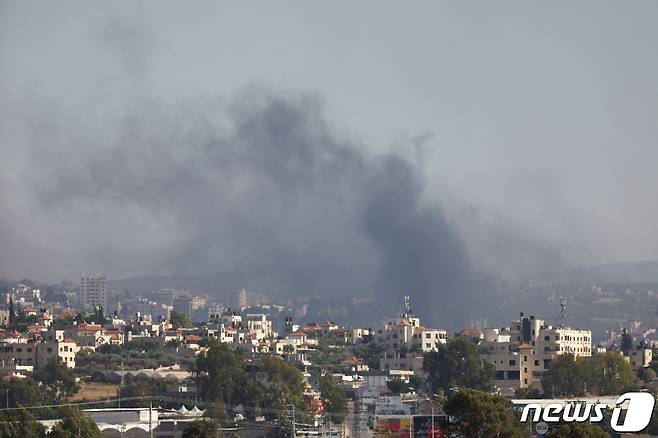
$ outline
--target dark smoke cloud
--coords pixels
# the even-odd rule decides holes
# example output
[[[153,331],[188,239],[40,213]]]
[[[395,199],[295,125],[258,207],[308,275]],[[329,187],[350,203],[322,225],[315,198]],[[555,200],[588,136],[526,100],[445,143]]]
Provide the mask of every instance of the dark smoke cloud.
[[[26,226],[21,217],[26,208],[42,220],[32,220],[31,232],[19,234],[26,248],[58,248],[49,252],[51,257],[21,255],[35,273],[39,262],[48,259],[50,272],[98,270],[114,276],[153,273],[217,272],[266,270],[276,279],[280,294],[363,294],[372,292],[396,306],[407,293],[430,319],[465,317],[482,292],[461,240],[445,219],[440,207],[422,200],[425,187],[421,168],[398,154],[371,155],[355,141],[339,138],[325,120],[320,102],[316,97],[274,95],[260,89],[249,89],[235,99],[168,103],[150,100],[135,101],[122,115],[94,114],[79,118],[48,108],[48,120],[33,111],[28,131],[34,133],[22,159],[30,174],[19,191],[21,203],[14,197],[2,200],[11,225],[2,227],[2,241],[20,246],[15,233]]]

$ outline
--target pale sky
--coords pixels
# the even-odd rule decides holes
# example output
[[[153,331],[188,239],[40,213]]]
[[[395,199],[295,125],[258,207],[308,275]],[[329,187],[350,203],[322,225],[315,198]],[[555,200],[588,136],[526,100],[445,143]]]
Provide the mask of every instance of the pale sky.
[[[176,271],[176,264],[159,264],[159,257],[185,245],[187,237],[171,234],[181,223],[171,224],[169,210],[154,207],[142,215],[135,200],[124,204],[121,188],[112,194],[112,204],[105,201],[87,207],[61,204],[73,199],[53,185],[58,207],[44,206],[43,192],[53,180],[66,179],[88,165],[84,160],[127,140],[113,137],[126,116],[148,101],[165,114],[148,123],[180,122],[180,114],[207,113],[211,107],[222,113],[241,99],[246,90],[256,88],[278,96],[310,96],[317,100],[332,134],[376,155],[392,151],[415,163],[426,178],[422,196],[428,203],[439,202],[449,223],[461,234],[476,266],[489,271],[518,274],[610,262],[658,259],[658,208],[654,192],[658,184],[658,4],[654,1],[612,2],[601,1],[403,2],[177,2],[1,1],[0,6],[0,150],[4,162],[0,193],[0,244],[5,243],[0,276],[57,280],[84,271],[101,271],[115,277]],[[112,219],[109,224],[96,217],[98,208],[107,208]],[[227,261],[224,253],[210,265],[198,267],[203,272]],[[194,209],[197,215],[206,206],[201,199]],[[135,241],[130,256],[121,247]]]

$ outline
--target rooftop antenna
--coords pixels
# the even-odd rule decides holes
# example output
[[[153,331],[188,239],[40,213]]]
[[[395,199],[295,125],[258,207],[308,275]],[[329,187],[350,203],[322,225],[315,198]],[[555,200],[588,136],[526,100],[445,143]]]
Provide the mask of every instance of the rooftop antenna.
[[[411,315],[410,302],[410,297],[407,295],[405,295],[404,298],[404,315],[402,316],[407,317],[410,313]]]
[[[558,299],[560,306],[559,322],[563,325],[566,320],[567,316],[566,309],[567,302],[567,298],[563,296],[559,296]],[[556,324],[557,326],[557,321]]]

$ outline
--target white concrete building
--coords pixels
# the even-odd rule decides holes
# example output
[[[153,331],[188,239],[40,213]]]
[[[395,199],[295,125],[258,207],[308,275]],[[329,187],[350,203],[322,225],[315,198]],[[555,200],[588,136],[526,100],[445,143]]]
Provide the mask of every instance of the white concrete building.
[[[100,274],[90,275],[84,273],[81,275],[80,286],[80,290],[79,299],[81,307],[86,310],[93,309],[94,306],[102,306],[105,310],[107,307],[107,281],[106,277]]]
[[[385,319],[382,326],[374,334],[374,340],[385,347],[384,357],[380,358],[380,369],[384,371],[396,370],[410,370],[416,372],[422,372],[423,353],[437,350],[439,345],[447,343],[447,331],[443,329],[429,328],[422,326],[418,317],[414,316],[410,309],[408,297],[405,297],[405,305],[399,317]]]

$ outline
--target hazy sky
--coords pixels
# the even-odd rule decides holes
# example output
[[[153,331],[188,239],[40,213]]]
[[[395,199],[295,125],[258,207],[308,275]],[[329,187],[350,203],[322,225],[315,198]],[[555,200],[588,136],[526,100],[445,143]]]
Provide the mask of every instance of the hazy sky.
[[[372,194],[349,185],[373,184],[389,171],[382,157],[397,157],[410,174],[411,193],[436,214],[426,224],[450,227],[460,237],[475,267],[502,273],[522,273],[609,262],[658,259],[658,142],[658,5],[655,1],[451,2],[193,2],[63,2],[1,1],[0,6],[0,152],[3,164],[0,179],[0,276],[55,280],[84,271],[103,271],[113,278],[150,273],[209,271],[249,266],[262,241],[271,253],[254,263],[266,265],[284,249],[301,261],[317,254],[319,263],[349,263],[382,248],[398,251],[361,220],[370,216],[358,207]],[[295,130],[282,138],[319,143],[317,175],[270,172],[300,163],[276,157],[300,152],[258,147],[301,120],[303,135]],[[208,143],[223,145],[230,167],[205,167],[213,155],[202,152]],[[273,179],[253,185],[261,171]],[[295,181],[305,186],[302,194],[295,194]],[[348,243],[333,246],[337,233]],[[250,238],[234,235],[249,228]],[[241,156],[246,151],[268,159]],[[451,240],[445,245],[451,252],[457,245]]]

